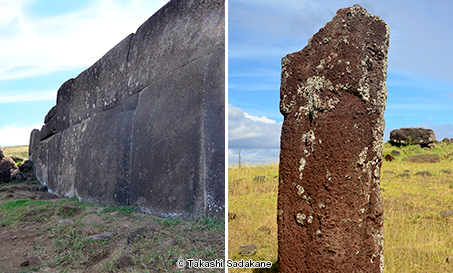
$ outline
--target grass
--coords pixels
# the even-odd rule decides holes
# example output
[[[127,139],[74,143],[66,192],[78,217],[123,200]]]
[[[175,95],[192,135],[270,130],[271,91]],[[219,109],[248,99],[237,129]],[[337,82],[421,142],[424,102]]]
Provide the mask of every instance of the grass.
[[[40,265],[27,268],[19,268],[20,272],[47,271],[56,272],[126,272],[116,266],[115,261],[120,257],[126,255],[132,257],[133,265],[127,268],[127,272],[188,272],[184,270],[180,271],[175,264],[178,259],[200,259],[207,261],[224,258],[225,248],[225,220],[210,218],[203,218],[197,221],[188,221],[177,219],[162,219],[139,213],[131,208],[95,205],[77,201],[75,198],[68,198],[52,200],[42,200],[22,199],[12,200],[7,196],[11,191],[16,195],[21,195],[20,189],[30,185],[34,182],[24,182],[20,184],[12,183],[0,185],[0,226],[3,232],[20,232],[21,228],[33,227],[31,232],[28,228],[27,234],[35,238],[40,238],[36,244],[30,239],[32,247],[22,251],[34,256],[41,257],[44,262]],[[136,227],[140,227],[149,222],[154,223],[153,228],[147,231],[134,243],[126,244],[128,235]],[[118,234],[107,241],[95,241],[87,239],[87,235],[98,234],[104,232],[114,232]],[[102,218],[102,222],[85,223],[81,221],[89,214],[95,214]],[[62,219],[70,219],[74,222],[68,224],[58,224]],[[206,269],[199,272],[219,272],[223,269]],[[52,240],[50,246],[40,242]],[[118,216],[110,214],[114,212],[120,212]],[[125,229],[125,224],[131,227]]]
[[[440,211],[453,208],[453,146],[439,143],[436,148],[426,150],[417,146],[393,147],[388,144],[384,144],[384,155],[396,150],[401,153],[394,161],[383,161],[381,176],[381,184],[384,201],[384,227],[385,241],[384,246],[385,272],[453,272],[453,263],[445,261],[448,257],[453,258],[453,217],[444,219],[439,215]],[[236,213],[236,218],[229,221],[229,250],[228,257],[233,260],[248,259],[267,261],[271,261],[275,264],[277,260],[277,235],[276,212],[278,180],[278,165],[267,165],[265,166],[246,166],[229,168],[228,176],[229,184],[229,212]],[[434,153],[439,155],[442,160],[438,163],[428,163],[424,164],[403,162],[404,157],[424,153]],[[242,256],[238,251],[239,246],[252,243],[258,246],[258,251],[254,256],[248,257]],[[266,225],[270,230],[270,234],[255,231],[260,227]],[[414,174],[421,171],[429,171],[433,176],[419,176]],[[249,272],[254,270],[248,269],[230,269],[229,272]],[[253,181],[256,176],[267,176],[263,182]],[[410,177],[398,177],[403,173],[410,173]],[[451,173],[442,172],[447,170]]]
[[[28,146],[9,146],[7,147],[2,147],[2,148],[4,152],[5,156],[9,157],[14,156],[27,160],[29,151],[28,150]]]

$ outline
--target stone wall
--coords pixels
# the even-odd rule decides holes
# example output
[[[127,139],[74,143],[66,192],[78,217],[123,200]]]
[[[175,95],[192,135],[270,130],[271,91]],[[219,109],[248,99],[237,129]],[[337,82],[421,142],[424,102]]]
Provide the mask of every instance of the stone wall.
[[[224,217],[224,108],[224,77],[225,55],[224,0],[172,0],[139,27],[136,33],[128,36],[92,66],[75,78],[64,83],[58,91],[56,106],[51,109],[45,118],[45,124],[41,130],[31,132],[30,153],[36,177],[54,193],[70,197],[75,196],[84,201],[135,207],[141,211],[164,217],[176,217],[188,219],[196,219],[206,215]]]

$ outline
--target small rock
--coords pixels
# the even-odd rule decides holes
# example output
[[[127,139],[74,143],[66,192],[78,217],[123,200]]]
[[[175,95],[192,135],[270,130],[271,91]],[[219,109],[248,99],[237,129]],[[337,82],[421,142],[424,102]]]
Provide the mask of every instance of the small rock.
[[[11,159],[17,163],[20,162],[21,162],[25,159],[19,157],[13,156],[11,156]]]
[[[109,240],[114,236],[118,234],[114,232],[108,232],[106,233],[105,233],[89,236],[85,238],[85,240],[92,239],[90,240],[97,241],[104,241]]]
[[[23,172],[28,172],[32,170],[32,162],[30,160],[26,160],[19,168],[20,171]]]
[[[416,173],[415,174],[415,175],[422,176],[432,176],[432,174],[428,171],[421,171]]]
[[[25,260],[20,263],[20,267],[30,267],[39,266],[42,262],[43,261],[39,258],[35,256],[30,256]],[[22,272],[21,270],[20,272]]]
[[[114,217],[118,217],[122,215],[122,212],[120,211],[116,211],[109,214],[109,215]]]
[[[90,214],[80,221],[84,224],[99,224],[103,222],[103,219],[99,216],[95,214]]]
[[[28,211],[24,214],[27,216],[33,216],[41,213],[42,211],[39,209],[32,209]]]
[[[62,215],[66,215],[75,214],[79,209],[80,211],[80,207],[78,207],[78,206],[65,203],[63,205],[62,203],[60,210],[59,208],[58,214]]]
[[[449,256],[446,258],[446,262],[449,263],[453,262],[453,257],[451,256]]]
[[[260,182],[264,182],[266,177],[264,176],[257,176],[253,178],[253,181]]]
[[[57,195],[49,193],[50,192],[43,192],[39,195],[38,195],[37,199],[40,200],[46,200],[57,199],[58,197]]]
[[[453,215],[453,210],[444,210],[440,212],[441,217],[445,218],[449,217]]]
[[[404,173],[408,173],[412,171],[410,170],[403,170]]]
[[[239,253],[246,256],[250,256],[254,255],[257,251],[257,246],[254,244],[251,244],[247,245],[243,245],[239,246]]]
[[[79,237],[85,236],[89,234],[93,234],[94,233],[94,229],[93,226],[83,225],[85,226],[77,226],[72,229],[71,234],[71,235],[75,237],[77,236],[81,236]]]
[[[95,213],[98,211],[93,207],[86,207],[86,211],[89,215],[91,213]]]
[[[270,228],[266,226],[261,226],[261,227],[256,230],[256,231],[265,233],[270,234],[271,232]]]
[[[132,257],[128,256],[121,256],[115,261],[115,265],[120,269],[123,269],[132,266],[136,265],[135,264],[133,261]]]
[[[384,173],[395,174],[395,172],[391,171],[384,171]]]
[[[395,156],[399,156],[401,153],[400,152],[396,150],[392,150],[391,153],[391,154]]]
[[[169,239],[163,243],[169,246],[173,246],[177,244],[175,240],[172,238]]]
[[[70,219],[64,219],[59,221],[59,225],[70,225],[74,224],[74,221]]]
[[[146,238],[147,233],[152,232],[155,230],[149,227],[139,227],[135,229],[130,233],[128,234],[127,239],[127,245],[134,244],[138,238],[142,238],[142,237]]]
[[[431,149],[433,149],[437,147],[437,145],[433,143],[429,144],[428,143],[428,147]]]
[[[405,173],[403,174],[399,174],[398,177],[403,177],[407,178],[411,176],[410,174]]]
[[[143,227],[146,227],[152,230],[157,229],[160,227],[160,223],[154,220],[148,220],[142,223]]]
[[[441,170],[442,173],[451,174],[451,171],[449,170]]]
[[[30,261],[29,260],[25,260],[21,262],[20,265],[21,267],[25,267],[29,265],[30,265]]]
[[[440,159],[438,155],[434,154],[421,154],[419,155],[410,156],[402,159],[406,162],[425,163],[436,163],[440,162]]]
[[[61,225],[71,225],[75,223],[73,220],[69,219],[62,219],[64,220],[60,220],[59,223]]]
[[[236,218],[236,214],[231,212],[228,212],[228,219],[231,220],[235,219]]]
[[[447,138],[445,138],[441,141],[448,144],[452,143],[451,142],[451,140]]]
[[[384,158],[385,158],[386,161],[390,161],[390,162],[394,160],[396,158],[390,154],[386,154]]]

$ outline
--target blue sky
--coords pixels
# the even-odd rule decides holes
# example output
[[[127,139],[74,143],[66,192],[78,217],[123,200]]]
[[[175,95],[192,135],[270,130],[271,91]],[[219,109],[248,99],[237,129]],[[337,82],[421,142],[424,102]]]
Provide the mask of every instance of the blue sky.
[[[309,38],[332,19],[338,9],[351,6],[357,3],[368,10],[371,14],[378,15],[388,23],[390,28],[390,42],[387,84],[388,92],[387,108],[385,113],[386,125],[384,140],[388,140],[389,133],[393,129],[404,127],[418,127],[433,128],[438,141],[446,137],[453,139],[453,57],[451,50],[453,46],[453,2],[445,0],[435,1],[384,0],[380,1],[360,0],[349,1],[345,0],[283,0],[279,1],[263,0],[229,0],[229,38],[228,79],[229,83],[228,98],[229,115],[228,136],[229,140],[228,159],[229,163],[237,163],[240,148],[242,162],[251,162],[255,164],[278,162],[280,129],[283,118],[279,111],[279,96],[281,65],[281,58],[287,54],[298,51],[306,46]]]
[[[46,114],[55,103],[58,88],[67,80],[75,77],[81,72],[93,64],[107,52],[129,34],[135,32],[135,30],[169,0],[86,0],[68,1],[46,0],[0,0],[0,146],[23,145],[28,145],[30,132],[34,128],[41,128]]]

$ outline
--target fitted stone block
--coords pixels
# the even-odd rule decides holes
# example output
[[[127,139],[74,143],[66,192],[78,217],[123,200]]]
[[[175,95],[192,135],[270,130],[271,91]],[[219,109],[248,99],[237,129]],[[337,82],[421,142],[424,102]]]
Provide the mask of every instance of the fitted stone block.
[[[358,4],[350,8],[340,9],[332,19],[310,39],[308,44],[303,50],[287,55],[282,61],[281,96],[280,110],[284,117],[282,129],[279,174],[278,213],[278,248],[279,269],[283,272],[383,272],[383,203],[380,191],[380,169],[382,161],[383,134],[385,125],[384,114],[387,95],[386,84],[387,55],[389,42],[389,30],[387,24],[379,17],[371,15]]]
[[[210,1],[198,0],[192,1],[172,0],[142,25],[135,34],[129,35],[103,57],[77,77],[64,83],[58,91],[57,105],[46,115],[44,129],[32,131],[30,153],[34,163],[36,177],[54,193],[66,196],[76,196],[83,201],[124,206],[133,206],[141,211],[164,217],[195,219],[205,216],[224,217],[224,175],[224,110],[225,106],[224,95],[225,52],[224,35],[224,1],[218,0]]]

